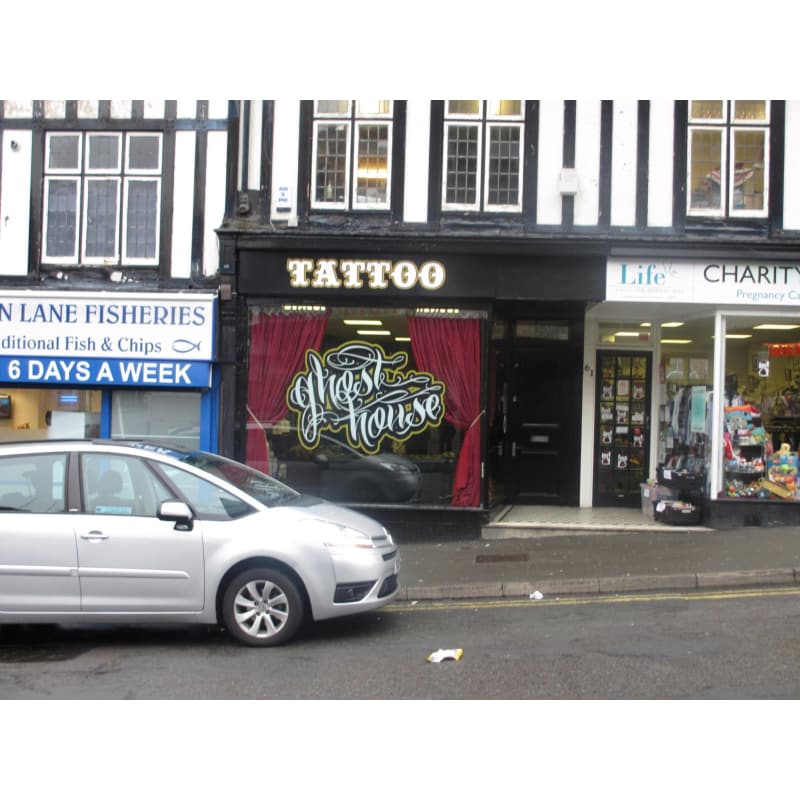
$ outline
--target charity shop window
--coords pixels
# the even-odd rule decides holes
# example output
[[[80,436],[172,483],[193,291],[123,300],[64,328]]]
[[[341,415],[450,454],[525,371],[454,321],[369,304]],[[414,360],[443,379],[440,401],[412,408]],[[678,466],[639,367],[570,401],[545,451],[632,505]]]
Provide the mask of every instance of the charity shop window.
[[[249,312],[249,346],[246,463],[274,475],[300,492],[344,503],[406,505],[479,506],[481,501],[481,344],[485,312],[450,308],[329,307],[306,305],[253,305]]]
[[[352,209],[385,210],[390,208],[391,163],[394,102],[388,100],[359,101],[347,100],[316,100],[314,104],[312,159],[312,206],[316,209]]]
[[[444,210],[515,212],[521,211],[524,126],[524,106],[521,100],[449,100],[445,102],[442,206]]]
[[[689,105],[688,128],[688,171],[687,214],[691,216],[729,217],[766,217],[768,209],[769,145],[770,107],[767,100],[690,100]]]
[[[157,265],[159,256],[158,247],[162,182],[163,141],[160,132],[55,132],[47,134],[45,143],[42,254],[42,262],[67,265]]]

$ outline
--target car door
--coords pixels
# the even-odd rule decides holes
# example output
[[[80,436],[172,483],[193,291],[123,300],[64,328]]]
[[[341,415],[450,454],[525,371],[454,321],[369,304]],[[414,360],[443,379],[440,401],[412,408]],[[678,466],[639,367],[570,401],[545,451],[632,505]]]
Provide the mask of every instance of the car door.
[[[202,528],[197,520],[189,531],[172,522],[158,519],[157,512],[160,502],[175,496],[148,466],[145,458],[105,452],[81,454],[81,485],[83,512],[75,518],[82,610],[90,612],[125,612],[152,613],[201,611],[204,603],[204,570]]]
[[[80,592],[74,521],[66,510],[66,480],[67,454],[55,452],[23,454],[0,457],[0,613],[20,613],[27,612],[48,613],[76,612],[80,610]]]

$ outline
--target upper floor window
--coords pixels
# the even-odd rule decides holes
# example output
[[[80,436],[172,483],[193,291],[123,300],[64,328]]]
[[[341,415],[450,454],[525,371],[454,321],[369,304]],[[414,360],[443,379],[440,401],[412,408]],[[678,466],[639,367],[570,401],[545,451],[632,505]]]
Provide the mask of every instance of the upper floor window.
[[[312,207],[319,209],[389,209],[392,143],[393,103],[388,100],[364,101],[336,100],[318,101],[314,105],[312,169]]]
[[[158,249],[162,171],[162,137],[160,133],[72,132],[47,134],[45,157],[42,263],[101,265],[155,265],[158,261]]]
[[[522,211],[522,174],[524,127],[524,109],[522,100],[448,100],[445,105],[444,140],[443,210],[495,211]]]
[[[765,217],[768,211],[769,103],[764,100],[694,100],[689,102],[687,215],[696,216]]]

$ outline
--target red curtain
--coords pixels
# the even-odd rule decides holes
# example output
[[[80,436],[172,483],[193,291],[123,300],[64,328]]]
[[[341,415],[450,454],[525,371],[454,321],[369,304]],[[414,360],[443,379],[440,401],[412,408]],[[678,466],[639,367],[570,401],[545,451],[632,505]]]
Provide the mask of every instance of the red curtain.
[[[246,447],[246,463],[265,472],[269,472],[269,452],[265,426],[274,424],[286,417],[288,410],[285,400],[286,391],[294,376],[304,365],[305,354],[308,349],[319,350],[324,334],[328,313],[268,313],[256,310],[250,320],[250,344],[248,386],[248,427]]]
[[[480,404],[480,320],[411,316],[408,321],[412,348],[417,367],[445,384],[445,417],[458,431],[465,431],[455,470],[451,504],[455,506],[478,506],[480,502],[480,451],[481,447]]]

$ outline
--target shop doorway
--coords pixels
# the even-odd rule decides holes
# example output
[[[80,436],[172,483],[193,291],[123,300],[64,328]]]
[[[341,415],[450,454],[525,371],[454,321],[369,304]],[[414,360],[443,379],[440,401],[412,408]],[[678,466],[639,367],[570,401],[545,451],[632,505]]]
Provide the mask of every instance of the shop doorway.
[[[604,350],[597,353],[596,380],[596,439],[594,451],[594,506],[636,507],[641,501],[641,484],[646,480],[650,435],[650,396],[652,357],[650,353]]]

